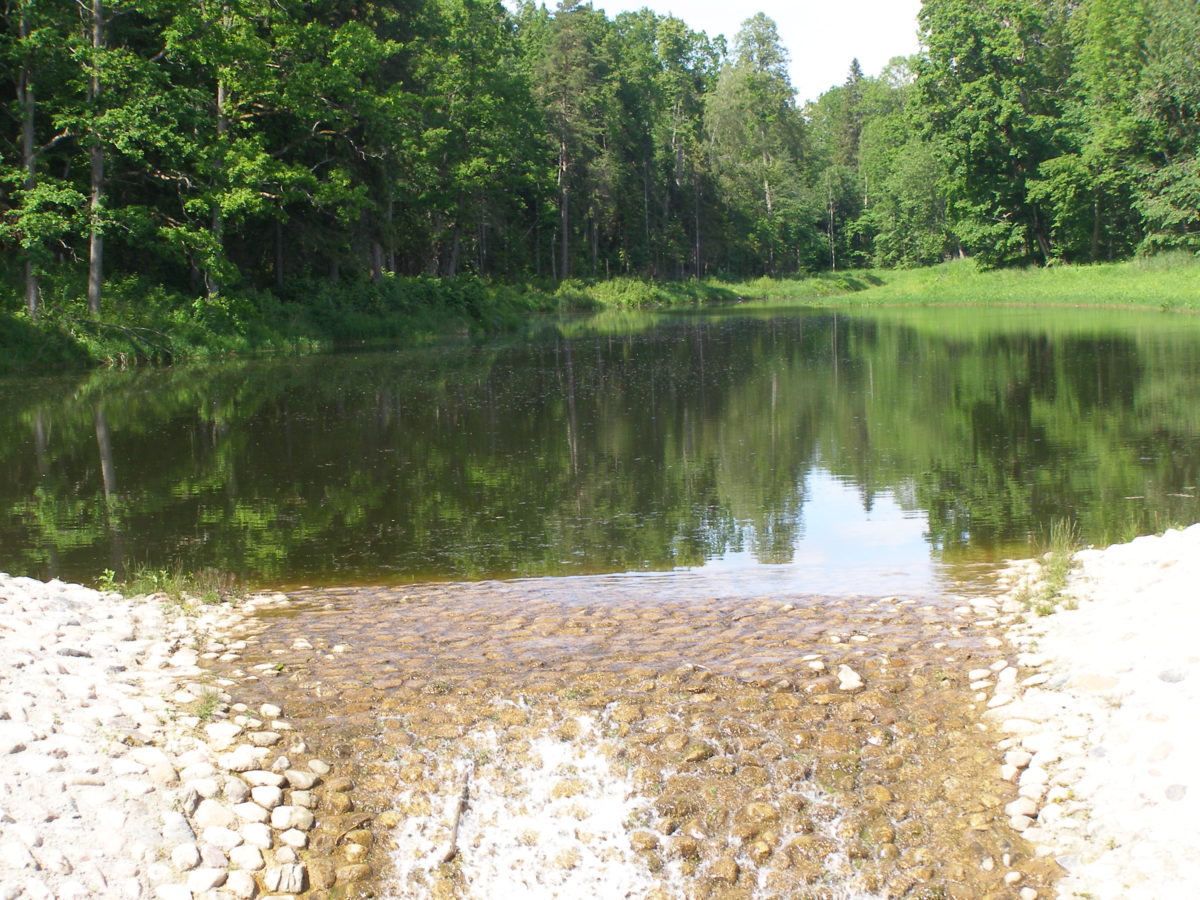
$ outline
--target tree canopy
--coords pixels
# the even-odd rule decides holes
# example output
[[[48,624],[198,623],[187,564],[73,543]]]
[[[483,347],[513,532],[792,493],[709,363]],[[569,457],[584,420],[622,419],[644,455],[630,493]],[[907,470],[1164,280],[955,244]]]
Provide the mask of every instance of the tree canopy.
[[[4,309],[36,316],[50,303],[85,290],[93,315],[102,312],[102,286],[132,274],[202,303],[272,292],[285,302],[302,298],[314,282],[367,282],[407,275],[504,279],[750,277],[869,265],[914,267],[963,253],[991,265],[1109,260],[1156,249],[1200,250],[1200,6],[1192,0],[925,0],[919,17],[922,51],[871,76],[848,60],[846,80],[804,106],[797,102],[775,22],[756,12],[729,41],[645,9],[611,18],[588,3],[564,0],[553,9],[524,0],[511,9],[487,0],[5,0],[0,11],[0,68],[5,114],[0,132],[0,247],[9,275]]]

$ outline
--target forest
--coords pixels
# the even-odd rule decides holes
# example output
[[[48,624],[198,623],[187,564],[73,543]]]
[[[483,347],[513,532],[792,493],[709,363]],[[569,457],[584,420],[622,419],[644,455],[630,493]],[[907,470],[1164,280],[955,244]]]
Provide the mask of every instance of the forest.
[[[869,267],[916,267],[966,255],[989,267],[1109,261],[1167,249],[1200,250],[1200,9],[1195,0],[924,0],[919,18],[921,52],[869,77],[850,59],[846,80],[804,105],[788,77],[788,54],[770,17],[754,14],[729,41],[648,10],[617,15],[570,0],[553,9],[524,0],[509,7],[485,0],[5,0],[0,28],[0,74],[5,114],[0,132],[0,319],[30,322],[46,316],[77,323],[152,310],[191,320],[235,319],[249,309],[295,309],[354,296],[360,312],[450,280],[460,286],[436,296],[467,307],[477,302],[472,284],[557,285],[576,279],[742,279]]]

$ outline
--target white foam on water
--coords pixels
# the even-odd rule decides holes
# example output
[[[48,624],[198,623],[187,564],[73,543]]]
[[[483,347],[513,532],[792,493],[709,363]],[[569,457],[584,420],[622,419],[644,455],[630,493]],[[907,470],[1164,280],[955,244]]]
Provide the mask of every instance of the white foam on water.
[[[681,890],[649,872],[630,847],[630,822],[649,806],[649,799],[636,794],[629,776],[614,770],[605,754],[606,742],[594,734],[595,723],[587,717],[578,720],[583,731],[578,740],[567,741],[548,735],[535,739],[520,761],[511,759],[493,731],[477,732],[465,738],[460,758],[443,764],[440,780],[445,787],[445,803],[428,816],[409,816],[397,828],[393,861],[396,880],[389,895],[400,900],[430,897],[434,882],[453,874],[461,896],[479,898],[645,897],[657,890],[667,897],[680,896]],[[467,800],[459,819],[454,860],[442,862],[451,843],[452,824],[461,801],[464,772],[467,778]]]
[[[519,897],[531,900],[590,897],[599,900],[655,897],[667,900],[692,896],[696,881],[705,879],[706,865],[690,877],[683,874],[681,861],[673,860],[653,874],[631,848],[630,834],[645,822],[653,827],[652,799],[636,793],[631,778],[609,762],[614,743],[597,734],[595,720],[581,716],[578,738],[566,741],[548,734],[530,741],[527,752],[514,754],[493,729],[476,731],[463,738],[456,758],[436,761],[440,800],[428,813],[408,815],[395,831],[393,881],[386,896],[399,900],[423,900],[435,896],[478,898]],[[827,875],[819,886],[830,900],[881,900],[879,895],[858,890],[853,867],[838,833],[841,814],[828,818],[819,830],[840,848],[825,862]],[[780,897],[778,887],[768,888],[766,869],[759,870],[736,843],[729,846],[743,873],[757,872],[754,899]],[[806,800],[815,805],[828,805],[832,799],[813,786]],[[408,790],[396,798],[401,809],[415,794]]]

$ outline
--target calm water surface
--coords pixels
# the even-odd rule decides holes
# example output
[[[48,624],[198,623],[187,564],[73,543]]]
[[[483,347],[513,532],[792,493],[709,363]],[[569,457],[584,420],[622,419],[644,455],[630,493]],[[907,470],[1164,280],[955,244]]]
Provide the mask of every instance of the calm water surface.
[[[711,315],[608,315],[549,327],[534,338],[401,351],[231,363],[0,383],[0,571],[91,581],[104,569],[152,566],[212,567],[236,573],[255,586],[327,585],[619,573],[655,590],[682,589],[695,577],[740,593],[785,589],[825,594],[923,592],[989,559],[1031,552],[1057,518],[1076,520],[1086,541],[1108,541],[1200,517],[1200,322],[1188,317],[1133,313],[925,310],[859,314],[736,308]]]

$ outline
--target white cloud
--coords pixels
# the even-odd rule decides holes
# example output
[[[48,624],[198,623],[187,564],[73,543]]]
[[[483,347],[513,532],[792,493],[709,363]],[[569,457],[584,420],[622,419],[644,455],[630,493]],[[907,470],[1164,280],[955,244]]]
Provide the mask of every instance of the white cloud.
[[[674,14],[694,29],[725,36],[731,43],[742,22],[759,10],[774,19],[792,60],[791,75],[800,100],[814,99],[833,85],[844,82],[852,59],[857,57],[867,75],[877,75],[892,57],[912,54],[918,50],[916,17],[921,0],[788,0],[761,0],[757,5],[742,5],[724,0],[593,0],[593,5],[614,17],[621,12],[648,7],[661,14]]]

